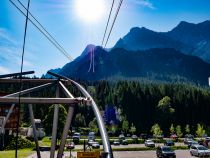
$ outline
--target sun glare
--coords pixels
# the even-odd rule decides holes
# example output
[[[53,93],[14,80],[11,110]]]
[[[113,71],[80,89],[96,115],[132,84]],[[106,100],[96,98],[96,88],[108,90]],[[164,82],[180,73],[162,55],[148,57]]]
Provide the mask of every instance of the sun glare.
[[[88,22],[94,22],[99,20],[102,16],[104,12],[105,8],[105,4],[104,0],[75,0],[76,6],[76,14],[82,19]]]

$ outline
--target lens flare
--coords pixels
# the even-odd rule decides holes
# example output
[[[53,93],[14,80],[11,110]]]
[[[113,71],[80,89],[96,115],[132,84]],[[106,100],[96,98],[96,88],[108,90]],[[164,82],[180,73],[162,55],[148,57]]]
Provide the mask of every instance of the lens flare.
[[[92,22],[97,21],[103,16],[105,9],[105,4],[104,0],[75,0],[76,6],[75,4],[76,10],[76,14],[82,19],[88,22]]]

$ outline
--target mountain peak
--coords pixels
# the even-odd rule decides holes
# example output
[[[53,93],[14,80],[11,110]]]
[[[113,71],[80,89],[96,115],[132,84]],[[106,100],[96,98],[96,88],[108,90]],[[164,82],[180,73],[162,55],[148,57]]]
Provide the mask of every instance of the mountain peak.
[[[151,32],[153,30],[150,30],[145,27],[140,27],[142,28],[136,27],[134,27],[130,29],[130,33],[135,33],[133,34],[140,32],[140,31],[145,32],[146,31]]]
[[[130,29],[130,32],[135,32],[140,30],[140,28],[138,27],[134,27]]]
[[[186,22],[187,21],[182,21],[172,30],[177,29],[185,29],[186,28],[195,26],[197,24]]]
[[[89,44],[89,46],[88,44],[82,53],[81,56],[87,56],[85,55],[89,54],[90,51],[95,49],[97,47],[95,45],[91,44]]]

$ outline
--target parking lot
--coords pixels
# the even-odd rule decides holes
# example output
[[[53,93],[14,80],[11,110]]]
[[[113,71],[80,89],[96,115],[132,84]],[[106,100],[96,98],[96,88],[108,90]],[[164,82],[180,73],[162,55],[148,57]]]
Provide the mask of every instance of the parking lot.
[[[113,152],[114,156],[114,158],[156,158],[156,152],[154,151],[122,151],[120,152]],[[176,152],[175,150],[176,156],[176,158],[192,158],[194,157],[190,156],[189,150],[177,150]],[[42,157],[50,157],[50,152],[41,152]],[[63,158],[64,158],[70,155],[69,152],[65,152]],[[26,158],[36,158],[36,154],[34,154],[28,157]],[[75,158],[76,156],[76,152],[73,152],[72,154]]]
[[[131,144],[127,145],[112,145],[112,149],[114,149],[119,150],[113,152],[114,156],[114,158],[156,158],[156,150],[145,150],[146,149],[148,149],[148,147],[145,147],[145,144]],[[177,149],[179,150],[175,150],[176,156],[176,158],[192,158],[194,157],[190,155],[189,149],[187,150],[181,150]],[[50,151],[44,151],[46,152],[41,152],[42,157],[50,157]],[[128,150],[139,149],[137,148],[142,149],[140,148],[144,149],[145,151],[119,151],[121,150],[126,149]],[[75,145],[75,149],[83,151],[83,145]],[[175,143],[175,146],[179,146],[177,147],[183,146],[187,146],[183,144],[185,143]],[[65,152],[63,158],[68,157],[69,157],[70,153],[71,152]],[[156,147],[165,145],[162,143],[155,143],[155,145]],[[36,153],[33,154],[28,157],[29,158],[36,158]],[[77,153],[75,151],[71,153],[76,158]],[[100,145],[100,149],[103,149],[103,147],[104,146]],[[132,149],[129,149],[130,148]]]

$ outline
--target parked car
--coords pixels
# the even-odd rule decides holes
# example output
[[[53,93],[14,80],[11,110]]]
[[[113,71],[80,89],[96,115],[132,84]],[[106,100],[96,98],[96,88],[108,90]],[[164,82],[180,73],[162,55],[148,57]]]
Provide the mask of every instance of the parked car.
[[[153,140],[146,140],[145,142],[145,146],[148,147],[155,147],[155,144]]]
[[[202,145],[192,145],[190,149],[190,154],[193,156],[203,157],[204,156],[210,156],[210,150]]]
[[[167,146],[174,146],[174,142],[172,140],[168,139],[166,141],[165,139],[164,145]]]
[[[176,134],[172,134],[170,137],[172,140],[176,142],[177,140],[178,142],[178,136]]]
[[[193,141],[189,141],[188,144],[188,148],[189,148],[193,145],[198,145],[200,144],[196,141],[192,140]]]
[[[118,146],[120,145],[120,140],[114,140],[113,145]]]
[[[124,145],[128,145],[128,141],[129,140],[125,139],[123,140],[122,140],[121,144]]]
[[[206,137],[205,140],[210,140],[210,137]]]
[[[157,135],[153,138],[159,139],[163,139],[164,137],[164,135]]]
[[[145,140],[149,138],[150,137],[146,134],[142,133],[140,136],[140,138]]]
[[[188,142],[195,141],[191,138],[185,138],[184,140],[184,144],[187,145],[190,143]]]
[[[206,137],[204,140],[203,144],[206,148],[207,147],[210,145],[210,137]]]
[[[185,138],[189,138],[194,139],[194,136],[191,134],[187,134],[186,133]]]
[[[120,141],[125,139],[125,138],[124,134],[120,134],[119,137]]]
[[[80,138],[81,134],[77,132],[75,132],[72,137],[74,143],[77,144],[79,143]]]
[[[81,135],[80,133],[76,132],[75,132],[72,137],[73,141],[75,139],[79,140]]]
[[[156,154],[158,158],[176,158],[176,155],[174,151],[168,146],[164,146],[160,147],[157,147]]]
[[[133,135],[131,136],[133,143],[138,143],[138,139],[137,135]]]
[[[38,139],[40,140],[46,136],[46,134],[42,125],[42,123],[41,119],[34,119],[36,130],[36,134]],[[33,139],[34,138],[33,129],[31,125],[30,127],[28,127],[26,138],[31,139]]]
[[[88,140],[95,140],[95,133],[93,132],[89,132],[88,136]]]
[[[99,143],[95,141],[95,142],[92,143],[92,148],[95,149],[99,149],[100,148],[100,144]]]
[[[69,149],[74,149],[75,147],[75,146],[74,142],[69,142],[71,143],[67,144],[66,148]]]
[[[138,139],[137,135],[133,135],[130,137],[134,140]]]
[[[95,141],[91,139],[87,141],[89,142],[88,143],[87,142],[88,146],[92,146],[92,145],[94,142]]]

